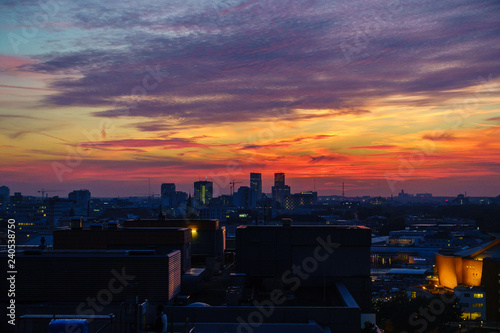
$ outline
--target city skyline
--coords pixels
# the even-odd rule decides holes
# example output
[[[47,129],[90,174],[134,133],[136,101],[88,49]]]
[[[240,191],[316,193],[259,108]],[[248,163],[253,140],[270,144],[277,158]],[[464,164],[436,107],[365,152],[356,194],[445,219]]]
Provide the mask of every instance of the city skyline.
[[[152,196],[162,197],[163,193],[168,198],[170,190],[175,196],[176,190],[184,193],[195,199],[197,183],[210,183],[213,198],[226,195],[231,195],[231,188],[232,184],[219,182],[213,179],[201,177],[189,184],[171,183],[166,182],[156,183],[151,181],[151,179],[144,179],[139,186],[131,186],[129,195],[127,192],[115,193],[113,189],[106,191],[99,190],[99,186],[95,187],[90,187],[83,184],[79,187],[64,189],[35,188],[28,184],[23,187],[17,187],[13,188],[5,184],[0,184],[1,188],[9,188],[11,197],[16,193],[20,193],[25,196],[41,197],[43,192],[45,197],[67,197],[71,192],[86,191],[90,191],[93,198],[140,197],[145,197]],[[498,197],[498,194],[488,195],[468,192],[464,191],[448,194],[444,194],[441,192],[432,192],[422,186],[420,191],[410,187],[402,187],[396,192],[392,192],[387,195],[379,194],[375,188],[371,190],[365,191],[357,189],[352,189],[351,185],[342,182],[337,184],[338,188],[331,191],[326,191],[318,190],[318,186],[314,180],[310,185],[303,188],[290,186],[290,181],[293,185],[293,180],[286,179],[286,184],[289,188],[290,194],[298,194],[306,192],[314,192],[321,196],[331,196],[360,197],[364,196],[379,197],[396,197],[402,194],[407,196],[424,195],[430,195],[434,197],[448,197],[452,198],[461,195],[468,197]],[[266,195],[269,198],[273,198],[273,189],[276,183],[276,173],[264,179],[261,193]],[[252,185],[252,179],[236,178],[230,180],[235,182],[234,194],[241,188],[246,188],[251,189]],[[173,189],[167,190],[166,186]],[[251,173],[252,175],[261,173]]]
[[[161,183],[175,183],[178,189],[187,193],[196,179],[214,180],[214,195],[229,194],[232,180],[247,183],[250,172],[262,173],[263,193],[270,193],[274,172],[285,172],[292,193],[315,190],[321,195],[340,195],[344,182],[346,195],[391,196],[401,191],[449,196],[465,193],[472,196],[498,196],[500,192],[500,110],[499,3],[495,1],[444,1],[368,2],[291,1],[283,4],[271,1],[172,1],[166,2],[88,1],[77,3],[62,1],[42,2],[5,2],[1,4],[0,39],[0,183],[13,191],[35,196],[41,188],[65,191],[88,187],[97,196],[135,196],[149,191],[159,193]]]

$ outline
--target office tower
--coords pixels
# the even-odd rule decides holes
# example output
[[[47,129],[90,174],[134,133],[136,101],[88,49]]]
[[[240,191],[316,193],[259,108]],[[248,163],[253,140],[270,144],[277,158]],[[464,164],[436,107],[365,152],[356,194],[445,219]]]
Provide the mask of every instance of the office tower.
[[[1,186],[0,189],[0,210],[6,210],[7,208],[7,204],[9,203],[10,199],[10,189],[6,186]]]
[[[176,187],[174,183],[163,183],[161,186],[161,201],[162,209],[176,207],[177,203],[176,196]]]
[[[177,206],[181,204],[186,203],[188,199],[188,193],[181,191],[176,191],[175,195]]]
[[[213,196],[213,182],[209,181],[196,181],[198,182],[194,182],[194,201],[196,206],[207,206],[211,200]]]
[[[90,190],[83,189],[81,190],[75,190],[68,194],[68,199],[73,201],[75,204],[74,206],[76,215],[87,215],[89,208],[91,196]]]
[[[274,181],[275,185],[274,186],[278,188],[281,188],[285,186],[285,174],[283,173],[275,173],[274,176]]]
[[[238,189],[237,193],[235,193],[234,198],[234,205],[239,208],[248,209],[253,209],[256,207],[257,197],[257,192],[250,188],[246,186],[243,186]]]
[[[317,202],[317,192],[309,191],[307,192],[302,192],[285,196],[285,205],[284,205],[286,209],[291,210],[302,207],[312,206],[316,204]]]
[[[272,188],[272,192],[273,200],[274,200],[279,203],[282,207],[285,205],[285,197],[290,194],[290,187],[286,185],[285,184],[285,174],[283,173],[275,173],[274,178],[275,184]]]
[[[261,173],[250,173],[250,189],[256,192],[256,199],[259,200],[262,198],[262,180]]]
[[[0,201],[9,201],[10,197],[10,191],[9,187],[5,186],[1,186],[0,189]]]

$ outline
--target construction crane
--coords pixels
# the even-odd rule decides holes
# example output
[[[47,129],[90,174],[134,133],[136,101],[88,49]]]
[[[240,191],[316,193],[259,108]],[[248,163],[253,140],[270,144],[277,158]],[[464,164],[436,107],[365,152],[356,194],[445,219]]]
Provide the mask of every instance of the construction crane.
[[[231,185],[230,188],[231,196],[235,196],[234,195],[235,184],[239,183],[243,183],[241,182],[235,182],[234,178],[231,183],[230,181],[229,184]]]
[[[36,192],[41,193],[42,197],[42,199],[47,198],[48,198],[48,193],[51,192],[59,192],[63,190],[46,190],[42,188],[42,189]]]

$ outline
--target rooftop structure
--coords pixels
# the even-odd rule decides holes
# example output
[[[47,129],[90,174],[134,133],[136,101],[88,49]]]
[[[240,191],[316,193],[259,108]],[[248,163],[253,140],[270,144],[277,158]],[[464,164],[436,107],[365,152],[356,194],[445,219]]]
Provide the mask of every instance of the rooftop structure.
[[[158,254],[166,254],[179,249],[181,253],[182,270],[185,271],[191,268],[191,251],[192,233],[189,228],[181,227],[141,228],[142,227],[133,228],[132,227],[119,229],[102,229],[98,228],[86,229],[77,228],[64,230],[56,230],[53,234],[54,249],[79,250],[110,250],[114,249],[131,250],[142,250],[146,249],[153,250]]]

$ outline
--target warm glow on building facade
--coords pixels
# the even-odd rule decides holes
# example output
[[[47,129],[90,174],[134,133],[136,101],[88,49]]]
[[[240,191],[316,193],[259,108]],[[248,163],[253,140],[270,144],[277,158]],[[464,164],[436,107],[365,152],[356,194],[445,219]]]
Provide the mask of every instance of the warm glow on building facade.
[[[469,259],[461,258],[463,257],[445,256],[440,254],[436,254],[436,264],[438,268],[438,275],[440,284],[448,288],[453,289],[459,285],[480,286],[481,280],[483,263],[479,260]]]

